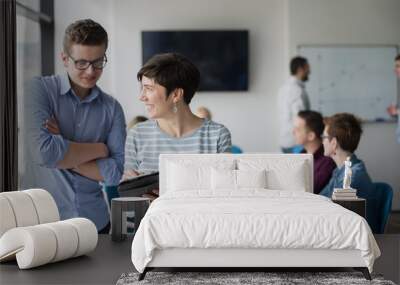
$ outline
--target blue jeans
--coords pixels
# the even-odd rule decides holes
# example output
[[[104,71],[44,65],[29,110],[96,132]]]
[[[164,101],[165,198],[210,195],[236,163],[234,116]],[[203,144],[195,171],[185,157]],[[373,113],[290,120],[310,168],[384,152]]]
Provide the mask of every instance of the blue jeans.
[[[111,201],[114,197],[115,198],[119,197],[118,189],[118,185],[113,186],[109,186],[103,185],[103,190],[106,194],[107,198],[107,202],[110,208],[111,208]]]

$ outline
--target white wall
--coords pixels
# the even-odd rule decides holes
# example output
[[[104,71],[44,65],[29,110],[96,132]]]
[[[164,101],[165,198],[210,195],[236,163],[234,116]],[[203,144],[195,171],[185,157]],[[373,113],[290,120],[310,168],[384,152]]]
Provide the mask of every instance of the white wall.
[[[395,44],[400,45],[400,1],[396,0],[338,0],[334,1],[322,0],[289,0],[289,42],[291,54],[296,54],[296,47],[301,44]],[[396,143],[395,133],[396,125],[391,123],[370,123],[363,126],[364,131],[357,154],[363,159],[373,180],[387,182],[394,188],[395,194],[393,207],[400,210],[400,170],[399,166],[400,158],[400,145]],[[395,68],[388,65],[389,70]]]
[[[64,71],[64,68],[60,56],[62,49],[62,43],[65,30],[69,24],[76,20],[90,18],[101,24],[108,32],[109,40],[109,47],[107,55],[113,52],[115,45],[113,35],[109,32],[112,28],[115,19],[113,11],[113,1],[105,0],[55,0],[55,9],[54,13],[55,25],[55,72],[59,74]],[[99,83],[109,93],[115,94],[113,86],[114,86],[114,82],[112,81],[113,69],[113,65],[110,63],[104,71]]]
[[[250,33],[250,61],[249,65],[250,81],[250,92],[226,92],[222,93],[208,92],[203,92],[196,94],[191,104],[193,110],[201,104],[210,108],[216,121],[225,124],[232,132],[233,142],[247,151],[274,151],[278,149],[275,104],[275,97],[280,84],[284,79],[284,17],[285,9],[285,1],[275,0],[266,1],[262,0],[241,1],[221,0],[184,1],[178,0],[155,0],[150,2],[146,1],[116,1],[114,9],[117,16],[113,31],[118,54],[112,59],[115,65],[115,71],[116,95],[125,108],[127,119],[139,114],[144,114],[144,108],[138,99],[138,91],[139,87],[136,80],[136,74],[141,66],[141,43],[140,34],[142,30],[219,29],[248,29]]]
[[[280,84],[284,81],[287,62],[287,15],[286,0],[251,0],[242,2],[229,0],[211,0],[193,1],[171,0],[167,1],[159,0],[150,1],[140,0],[119,0],[115,1],[97,0],[69,1],[55,0],[56,35],[56,51],[61,49],[61,39],[65,28],[72,20],[89,17],[101,23],[109,32],[111,50],[108,54],[110,64],[105,70],[100,86],[115,96],[123,106],[127,120],[137,115],[145,114],[144,106],[138,99],[139,86],[135,76],[141,65],[141,41],[140,34],[142,30],[209,29],[248,29],[250,33],[250,60],[249,64],[250,84],[250,92],[225,92],[221,93],[203,92],[196,94],[191,104],[193,110],[201,105],[209,107],[216,121],[224,124],[231,130],[233,142],[249,152],[278,151],[276,119],[276,95]],[[62,71],[61,62],[57,67],[57,71]]]
[[[198,93],[191,104],[193,109],[200,105],[204,105],[210,108],[214,115],[215,120],[224,124],[231,130],[234,142],[248,152],[267,152],[278,151],[278,138],[276,103],[277,90],[288,75],[288,62],[291,56],[295,55],[297,44],[400,44],[400,18],[398,14],[400,10],[400,0],[251,0],[245,1],[223,0],[156,0],[152,1],[140,0],[118,0],[114,1],[102,0],[56,0],[55,5],[57,61],[65,26],[73,20],[80,18],[92,18],[102,24],[108,30],[110,39],[109,63],[100,82],[102,88],[116,97],[124,107],[127,120],[137,115],[145,114],[144,108],[138,99],[139,87],[135,76],[141,65],[141,51],[140,34],[141,30],[194,29],[248,29],[250,33],[250,92]],[[396,163],[400,161],[400,146],[396,144],[394,134],[395,124],[370,124],[364,126],[364,133],[358,153],[365,161],[373,179],[390,183],[399,193],[400,187],[400,172]],[[396,195],[396,207],[400,209],[400,196]],[[62,64],[57,64],[57,72],[62,71]]]

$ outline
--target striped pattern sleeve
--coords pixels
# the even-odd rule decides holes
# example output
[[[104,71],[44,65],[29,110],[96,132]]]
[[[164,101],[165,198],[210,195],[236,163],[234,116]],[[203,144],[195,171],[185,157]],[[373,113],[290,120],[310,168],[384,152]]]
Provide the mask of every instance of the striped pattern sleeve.
[[[138,134],[136,128],[131,128],[128,132],[125,147],[125,165],[124,167],[125,171],[128,170],[133,170],[138,171],[139,165],[137,158],[137,146],[136,139]]]
[[[222,125],[221,126],[220,134],[219,136],[217,146],[217,152],[220,153],[231,153],[231,147],[232,145],[231,140],[231,136],[230,132],[227,128]]]

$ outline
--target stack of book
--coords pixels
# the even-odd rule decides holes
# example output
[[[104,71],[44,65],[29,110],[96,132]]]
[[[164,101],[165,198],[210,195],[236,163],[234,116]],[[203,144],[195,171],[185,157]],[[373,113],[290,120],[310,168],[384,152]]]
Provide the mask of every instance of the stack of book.
[[[355,189],[345,189],[335,188],[333,193],[332,195],[332,199],[337,200],[350,200],[357,199],[357,190]]]

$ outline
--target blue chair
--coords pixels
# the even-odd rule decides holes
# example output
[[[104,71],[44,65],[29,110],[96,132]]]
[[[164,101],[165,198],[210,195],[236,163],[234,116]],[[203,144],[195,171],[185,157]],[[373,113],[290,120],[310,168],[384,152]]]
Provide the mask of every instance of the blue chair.
[[[373,228],[374,233],[379,234],[383,234],[385,229],[386,224],[388,220],[392,207],[393,191],[390,185],[386,183],[379,182],[375,183],[374,182],[376,198],[377,205],[375,214],[376,216],[376,224]]]
[[[292,153],[297,154],[301,153],[304,149],[303,145],[295,145],[292,149]]]
[[[236,154],[238,154],[243,153],[242,149],[239,147],[235,145],[232,145],[231,148],[231,153]]]

